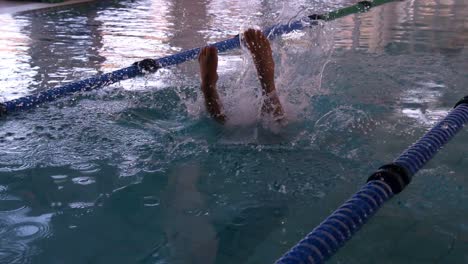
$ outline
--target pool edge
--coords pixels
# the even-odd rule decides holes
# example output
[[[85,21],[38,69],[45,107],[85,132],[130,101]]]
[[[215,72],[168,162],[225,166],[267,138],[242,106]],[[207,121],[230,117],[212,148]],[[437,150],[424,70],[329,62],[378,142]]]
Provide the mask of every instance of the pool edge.
[[[10,1],[0,0],[0,15],[9,14],[13,14],[30,11],[59,7],[83,3],[92,2],[96,0],[68,0],[64,2],[60,3],[33,3],[35,2],[22,3],[18,1]]]

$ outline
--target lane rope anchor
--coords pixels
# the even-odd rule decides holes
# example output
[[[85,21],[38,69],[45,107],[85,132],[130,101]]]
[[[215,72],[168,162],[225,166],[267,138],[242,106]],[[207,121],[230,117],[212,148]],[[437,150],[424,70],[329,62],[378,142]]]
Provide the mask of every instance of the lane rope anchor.
[[[135,62],[133,65],[137,67],[139,71],[143,74],[150,73],[154,73],[161,68],[161,66],[155,59],[151,59],[149,58],[141,61]]]

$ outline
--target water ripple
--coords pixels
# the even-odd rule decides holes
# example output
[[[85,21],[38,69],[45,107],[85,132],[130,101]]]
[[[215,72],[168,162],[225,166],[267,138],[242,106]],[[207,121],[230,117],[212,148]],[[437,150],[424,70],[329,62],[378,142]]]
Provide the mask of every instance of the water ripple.
[[[9,214],[24,210],[26,207],[25,203],[23,201],[19,200],[11,200],[3,199],[1,200],[0,201],[0,215],[3,214]]]
[[[0,263],[23,264],[30,263],[30,259],[34,255],[35,251],[25,244],[20,242],[16,242],[0,240]]]
[[[23,222],[15,224],[8,226],[4,235],[10,239],[14,239],[16,241],[27,241],[34,240],[40,238],[44,238],[48,237],[51,233],[49,225],[44,223],[38,222]]]
[[[82,177],[76,177],[72,179],[72,182],[79,185],[87,185],[94,184],[96,182],[94,178],[92,177],[88,177],[84,176]]]

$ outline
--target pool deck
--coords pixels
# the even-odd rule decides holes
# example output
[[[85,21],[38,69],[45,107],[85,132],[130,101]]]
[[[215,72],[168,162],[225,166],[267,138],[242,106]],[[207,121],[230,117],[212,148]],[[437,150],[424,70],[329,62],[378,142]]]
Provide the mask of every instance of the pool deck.
[[[14,1],[0,0],[0,14],[9,14],[27,11],[56,7],[68,5],[81,3],[95,1],[93,0],[68,0],[61,3],[44,3],[25,1]]]

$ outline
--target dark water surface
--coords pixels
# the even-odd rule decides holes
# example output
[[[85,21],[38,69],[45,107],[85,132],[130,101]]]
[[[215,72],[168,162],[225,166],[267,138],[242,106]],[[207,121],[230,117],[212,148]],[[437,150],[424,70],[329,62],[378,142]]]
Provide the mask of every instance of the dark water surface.
[[[392,160],[446,114],[458,99],[468,94],[468,3],[464,0],[409,0],[389,4],[304,31],[286,35],[272,43],[276,65],[277,86],[291,123],[280,130],[266,126],[259,119],[260,91],[248,52],[244,50],[219,55],[219,86],[230,124],[223,128],[206,117],[198,86],[197,64],[193,62],[159,71],[155,75],[119,83],[103,90],[80,94],[25,112],[0,119],[0,263],[271,263],[292,246],[361,186],[376,168]],[[55,9],[0,16],[0,99],[10,100],[88,76],[121,68],[143,58],[162,56],[227,38],[251,26],[264,27],[313,13],[318,13],[355,3],[351,1],[248,1],[137,0],[133,1],[104,1]],[[330,262],[335,263],[468,263],[468,185],[466,180],[468,168],[467,132],[466,128],[422,170],[404,192],[386,205]]]

